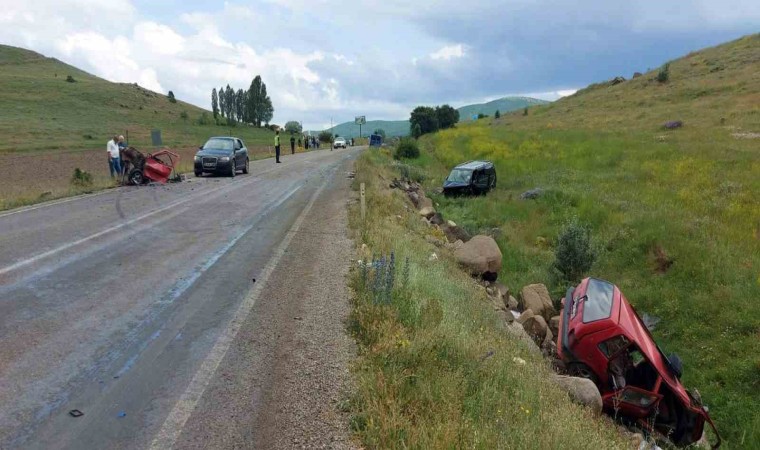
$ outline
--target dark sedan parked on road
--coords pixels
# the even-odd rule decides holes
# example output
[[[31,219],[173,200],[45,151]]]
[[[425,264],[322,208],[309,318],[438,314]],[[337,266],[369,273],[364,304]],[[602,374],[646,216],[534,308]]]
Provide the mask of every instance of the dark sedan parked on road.
[[[234,137],[211,137],[204,145],[200,147],[194,158],[194,172],[196,177],[200,177],[205,173],[214,173],[227,175],[231,177],[235,176],[237,171],[240,170],[246,175],[249,171],[249,156],[247,148],[241,139]]]

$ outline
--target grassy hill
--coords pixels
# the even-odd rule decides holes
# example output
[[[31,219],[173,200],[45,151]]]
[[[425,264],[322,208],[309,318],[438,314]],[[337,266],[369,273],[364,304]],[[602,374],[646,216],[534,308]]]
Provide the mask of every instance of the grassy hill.
[[[501,114],[512,111],[522,110],[526,107],[549,104],[549,102],[543,100],[527,97],[505,97],[481,104],[468,105],[458,108],[461,122],[472,120],[472,117],[481,113],[492,117],[498,109]]]
[[[48,150],[82,150],[103,147],[111,134],[129,134],[130,145],[150,148],[150,129],[161,129],[164,144],[171,147],[193,147],[201,144],[211,135],[229,134],[230,128],[211,125],[201,126],[194,124],[204,110],[184,102],[170,103],[165,95],[153,92],[135,84],[113,83],[92,75],[53,58],[47,58],[37,53],[19,48],[0,45],[0,120],[0,153]],[[267,130],[239,126],[232,129],[234,134],[240,136],[250,147],[270,145],[272,133]],[[187,113],[188,119],[180,118],[183,112]],[[76,82],[66,82],[68,75]]]
[[[472,120],[472,116],[481,113],[488,115],[493,115],[497,109],[502,113],[518,110],[522,110],[525,106],[531,106],[547,104],[548,102],[542,100],[526,97],[506,97],[480,104],[467,105],[457,109],[460,113],[460,121],[464,122]],[[409,133],[409,120],[403,120],[389,121],[378,120],[374,121],[368,121],[362,128],[362,135],[366,136],[378,128],[383,129],[388,137],[399,136],[407,136]],[[331,129],[334,134],[347,137],[358,137],[359,131],[359,127],[352,122],[346,122],[335,126]]]
[[[483,158],[495,161],[499,182],[495,191],[484,197],[451,199],[431,194],[442,214],[472,231],[501,228],[499,243],[506,263],[498,277],[514,290],[533,282],[547,283],[557,299],[568,284],[552,268],[558,232],[573,217],[589,228],[598,257],[588,274],[616,282],[636,309],[662,319],[653,334],[666,352],[677,352],[684,362],[683,384],[699,390],[729,448],[758,448],[760,439],[760,315],[756,310],[760,292],[760,46],[760,35],[755,34],[670,61],[668,82],[656,81],[658,69],[621,83],[601,82],[553,103],[532,108],[528,117],[519,112],[459,125],[454,129],[422,137],[422,158],[410,161],[424,176],[429,193],[438,188],[452,166],[462,161]],[[538,186],[544,190],[539,200],[520,200],[520,193]],[[665,121],[683,121],[681,129],[664,129]]]

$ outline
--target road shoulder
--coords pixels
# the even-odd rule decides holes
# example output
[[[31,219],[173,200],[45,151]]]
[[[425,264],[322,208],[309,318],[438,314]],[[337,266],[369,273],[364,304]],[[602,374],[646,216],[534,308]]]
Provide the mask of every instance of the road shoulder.
[[[175,448],[353,448],[348,427],[348,416],[340,411],[338,406],[349,383],[348,365],[354,353],[353,340],[346,334],[345,321],[350,311],[350,294],[346,279],[353,247],[348,237],[346,204],[350,194],[350,181],[342,175],[349,166],[345,165],[328,183],[311,208],[263,290],[257,304],[241,329],[176,443]]]

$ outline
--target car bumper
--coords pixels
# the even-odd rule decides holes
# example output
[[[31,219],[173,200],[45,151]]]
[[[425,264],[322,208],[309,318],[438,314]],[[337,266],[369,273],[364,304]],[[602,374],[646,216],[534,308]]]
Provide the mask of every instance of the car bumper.
[[[194,161],[194,171],[202,173],[229,173],[231,167],[232,161],[223,162],[221,161],[217,161],[215,166],[205,166],[199,161]]]

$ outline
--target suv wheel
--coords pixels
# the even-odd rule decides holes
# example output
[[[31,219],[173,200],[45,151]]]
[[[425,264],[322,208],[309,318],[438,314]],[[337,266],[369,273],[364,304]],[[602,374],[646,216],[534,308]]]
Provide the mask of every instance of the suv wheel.
[[[202,177],[202,174],[204,173],[197,171],[194,172],[195,177]]]
[[[231,177],[235,177],[236,173],[236,166],[234,158],[230,160],[230,171],[229,176]]]
[[[249,160],[250,159],[246,158],[245,165],[242,171],[244,175],[249,173]]]

